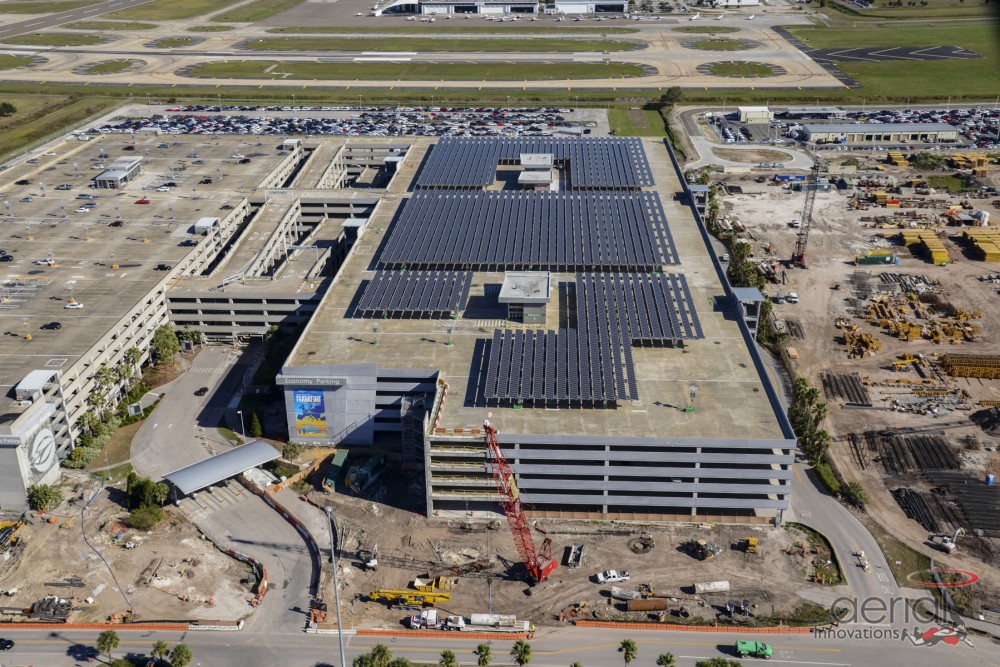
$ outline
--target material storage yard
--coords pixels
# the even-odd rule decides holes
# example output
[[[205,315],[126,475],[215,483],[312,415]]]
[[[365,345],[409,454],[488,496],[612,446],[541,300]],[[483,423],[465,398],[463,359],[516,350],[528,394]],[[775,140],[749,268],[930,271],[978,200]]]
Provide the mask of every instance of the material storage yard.
[[[794,180],[774,179],[775,170],[762,170],[751,176],[727,175],[717,179],[730,192],[720,191],[722,225],[753,245],[753,260],[772,281],[767,286],[787,365],[822,391],[830,409],[827,427],[834,439],[830,454],[845,480],[861,480],[871,499],[867,510],[893,534],[927,554],[940,554],[941,537],[965,528],[953,558],[970,569],[995,575],[1000,556],[1000,491],[988,476],[1000,473],[996,406],[1000,400],[997,377],[1000,313],[995,262],[968,238],[993,228],[968,226],[997,219],[999,203],[989,189],[998,185],[998,170],[983,160],[975,173],[981,191],[953,195],[926,185],[940,180],[933,170],[912,168],[906,158],[916,151],[904,148],[887,163],[884,152],[854,153],[858,171],[835,173],[849,155],[829,151],[818,153],[830,166],[829,182],[846,179],[852,187],[816,192],[805,269],[784,265],[796,242],[804,193],[789,186]],[[968,158],[946,152],[941,173],[953,173]],[[975,586],[975,593],[995,602],[996,594]],[[795,293],[797,301],[777,296]]]

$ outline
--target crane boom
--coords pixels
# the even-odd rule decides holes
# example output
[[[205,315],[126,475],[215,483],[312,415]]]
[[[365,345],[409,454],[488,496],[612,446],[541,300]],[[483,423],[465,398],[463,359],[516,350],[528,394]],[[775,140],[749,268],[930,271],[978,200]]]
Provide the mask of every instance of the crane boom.
[[[818,159],[816,160],[804,186],[805,198],[801,215],[801,228],[797,238],[795,249],[792,256],[792,263],[806,269],[806,253],[808,238],[812,220],[812,216],[821,165]]]
[[[531,578],[536,582],[544,581],[559,565],[551,556],[552,543],[548,537],[544,539],[541,552],[537,552],[532,538],[530,526],[522,504],[516,480],[499,443],[496,429],[486,420],[484,426],[488,453],[493,459],[492,470],[497,489],[512,535],[517,550]]]

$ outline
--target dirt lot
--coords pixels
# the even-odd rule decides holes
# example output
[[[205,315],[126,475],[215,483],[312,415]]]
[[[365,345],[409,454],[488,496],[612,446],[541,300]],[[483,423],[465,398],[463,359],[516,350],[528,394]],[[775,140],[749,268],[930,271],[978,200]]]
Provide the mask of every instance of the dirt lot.
[[[553,556],[562,563],[541,591],[530,596],[506,520],[428,519],[390,505],[313,493],[314,502],[333,505],[343,539],[345,559],[338,574],[346,624],[394,627],[410,614],[363,599],[373,589],[408,589],[414,578],[483,558],[494,557],[494,566],[460,578],[450,601],[435,605],[451,614],[487,613],[492,583],[492,611],[517,615],[540,626],[556,624],[560,613],[574,603],[586,603],[588,619],[596,611],[605,618],[645,618],[645,613],[625,614],[624,603],[610,600],[610,585],[598,585],[593,578],[597,571],[615,569],[630,571],[631,581],[617,585],[631,590],[648,583],[658,596],[676,597],[668,606],[671,611],[687,606],[692,620],[714,620],[728,600],[749,600],[755,617],[787,618],[790,611],[808,602],[826,605],[836,597],[837,587],[806,582],[813,555],[802,556],[800,545],[808,539],[796,530],[779,528],[653,526],[649,528],[657,546],[647,553],[634,554],[627,545],[644,527],[619,523],[544,522],[535,527],[544,529],[554,542]],[[691,538],[715,540],[724,550],[712,560],[700,561],[680,546]],[[378,571],[365,572],[353,556],[360,545],[378,545]],[[694,583],[728,579],[732,591],[702,596],[702,606],[691,589]],[[583,563],[579,570],[565,567],[564,552],[573,543],[585,544]],[[737,546],[742,537],[760,537],[760,554],[746,554]],[[535,531],[536,546],[544,537]]]
[[[44,517],[32,516],[17,535],[21,546],[13,549],[14,557],[0,564],[0,591],[18,590],[15,595],[2,597],[3,608],[26,608],[48,595],[74,599],[70,622],[98,622],[129,609],[117,584],[123,585],[139,620],[240,619],[251,612],[248,601],[253,580],[249,567],[220,553],[177,513],[168,510],[168,517],[151,533],[137,533],[119,522],[128,514],[119,503],[125,493],[109,486],[87,509],[85,524],[87,538],[110,565],[114,578],[101,558],[83,541],[79,509],[93,492],[89,481],[67,475],[63,490],[66,502]],[[68,578],[82,579],[78,586],[57,586]],[[47,523],[49,516],[57,518],[57,523]],[[131,541],[135,548],[124,548]]]
[[[851,405],[843,398],[826,396],[831,414],[825,426],[835,438],[831,454],[845,479],[862,481],[872,498],[868,509],[877,521],[906,543],[952,565],[976,570],[988,582],[978,602],[997,602],[1000,583],[1000,539],[959,538],[959,551],[949,559],[934,549],[927,530],[905,516],[889,489],[909,488],[929,495],[934,486],[921,468],[893,476],[879,456],[883,451],[862,445],[861,457],[844,436],[872,431],[895,432],[911,428],[919,435],[940,435],[972,479],[982,480],[987,472],[1000,473],[1000,438],[983,431],[968,419],[982,401],[1000,401],[1000,380],[950,378],[935,361],[941,353],[998,354],[1000,347],[1000,301],[996,286],[979,280],[980,275],[998,273],[1000,265],[973,260],[964,243],[958,239],[962,228],[933,225],[952,259],[946,267],[933,265],[925,256],[883,236],[898,233],[873,219],[877,216],[893,216],[895,211],[873,206],[867,210],[852,210],[848,205],[853,189],[817,194],[807,254],[808,269],[785,268],[785,284],[767,286],[770,294],[796,292],[800,302],[773,306],[776,318],[787,321],[790,334],[785,344],[798,350],[798,372],[821,388],[820,374],[858,374],[872,401],[868,408]],[[787,259],[792,253],[798,231],[787,224],[800,216],[804,195],[779,186],[755,183],[754,177],[726,176],[721,181],[742,187],[743,194],[724,196],[721,204],[731,220],[738,219],[748,231],[740,235],[753,243],[755,259]],[[974,340],[936,343],[921,337],[906,343],[863,316],[870,302],[866,290],[893,292],[880,277],[882,273],[925,277],[935,285],[915,302],[901,290],[894,303],[905,306],[910,320],[923,325],[952,307],[980,315],[968,321],[975,329]],[[860,358],[849,358],[841,330],[834,326],[837,318],[844,318],[860,332],[874,335],[882,349]],[[872,250],[887,250],[899,257],[899,265],[855,267],[852,259]],[[892,363],[904,354],[925,356],[919,372],[913,363],[895,371]],[[916,175],[911,170],[888,167],[880,174],[901,180]],[[1000,213],[988,199],[973,200],[974,208],[989,211],[994,221]],[[935,208],[902,208],[899,212],[936,215],[945,210],[942,203]],[[914,311],[915,303],[931,311],[922,322]],[[913,189],[903,188],[902,197],[918,198]],[[941,395],[918,394],[915,389],[941,391]],[[943,520],[941,534],[956,528]],[[960,197],[938,196],[950,203],[959,203]],[[860,274],[871,274],[870,280],[857,280]],[[992,172],[992,185],[998,182],[996,170]]]

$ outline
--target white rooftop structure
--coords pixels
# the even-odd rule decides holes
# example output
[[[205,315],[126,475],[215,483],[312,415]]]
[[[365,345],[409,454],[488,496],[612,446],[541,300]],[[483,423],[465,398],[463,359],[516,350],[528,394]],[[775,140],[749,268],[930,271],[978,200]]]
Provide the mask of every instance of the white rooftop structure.
[[[535,271],[507,271],[505,276],[498,299],[499,303],[548,303],[551,292],[551,277],[549,272]]]
[[[32,400],[43,390],[44,386],[58,376],[58,372],[51,370],[34,370],[27,374],[15,388],[15,392],[17,400]]]
[[[197,491],[281,457],[280,453],[268,443],[258,440],[252,440],[243,445],[167,474],[163,477],[186,495]]]

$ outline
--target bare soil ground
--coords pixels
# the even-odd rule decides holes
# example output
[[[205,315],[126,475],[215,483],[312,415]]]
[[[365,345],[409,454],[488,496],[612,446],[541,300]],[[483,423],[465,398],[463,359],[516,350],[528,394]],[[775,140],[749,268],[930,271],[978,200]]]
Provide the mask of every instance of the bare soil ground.
[[[796,291],[800,303],[773,306],[776,318],[798,321],[806,337],[786,340],[798,353],[798,373],[820,387],[819,373],[859,373],[874,401],[871,409],[848,408],[840,401],[829,401],[830,415],[825,426],[835,439],[831,455],[845,479],[862,481],[871,497],[868,509],[873,518],[906,544],[951,565],[977,571],[986,583],[978,601],[1000,600],[1000,571],[961,548],[953,557],[945,557],[933,547],[926,530],[906,517],[891,495],[887,485],[928,489],[918,473],[908,480],[887,480],[882,466],[875,460],[862,471],[843,436],[870,430],[920,429],[943,434],[961,459],[963,468],[977,477],[1000,470],[1000,439],[983,432],[968,419],[980,400],[1000,400],[1000,380],[952,378],[929,371],[940,382],[944,382],[957,400],[924,403],[926,411],[897,411],[891,405],[893,399],[914,400],[913,386],[888,384],[902,377],[920,381],[914,370],[893,371],[891,363],[905,353],[933,358],[945,353],[996,354],[1000,351],[1000,300],[993,285],[979,281],[979,276],[998,272],[1000,266],[973,260],[960,240],[961,228],[937,227],[952,262],[944,267],[932,265],[926,258],[882,236],[899,230],[881,229],[860,218],[893,214],[892,210],[874,207],[864,212],[847,207],[852,190],[817,194],[807,254],[808,269],[786,269],[786,284],[768,286],[769,293]],[[851,309],[863,309],[867,302],[852,291],[849,277],[856,272],[873,273],[877,283],[879,273],[922,275],[940,283],[938,290],[943,301],[966,311],[980,310],[982,317],[972,322],[980,329],[974,342],[936,344],[926,339],[904,342],[852,315]],[[791,255],[798,231],[787,224],[800,216],[804,195],[781,187],[755,183],[752,177],[731,176],[721,180],[742,187],[743,194],[723,197],[723,210],[746,226],[757,259],[786,259]],[[872,356],[850,360],[833,321],[846,316],[859,325],[859,331],[876,335],[883,348]],[[901,259],[898,266],[853,266],[853,257],[873,249],[887,249]],[[917,174],[911,170],[888,167],[882,173],[902,180]],[[975,210],[984,209],[995,219],[1000,212],[987,200],[973,200]],[[917,213],[944,212],[943,204],[935,209],[916,209]],[[992,540],[993,551],[1000,554],[1000,541]],[[959,203],[960,197],[944,198],[950,203]]]
[[[652,586],[658,596],[676,598],[668,604],[671,611],[687,606],[693,620],[713,621],[729,599],[750,601],[757,617],[787,618],[790,611],[808,602],[826,605],[835,597],[837,588],[806,582],[811,555],[803,557],[797,547],[806,538],[790,529],[729,526],[643,526],[618,523],[590,523],[545,521],[535,527],[545,530],[554,542],[553,556],[562,563],[540,593],[530,595],[506,521],[500,516],[490,520],[462,518],[430,519],[390,505],[313,492],[312,499],[322,505],[332,505],[342,539],[344,559],[338,573],[345,624],[393,627],[402,623],[410,613],[364,599],[372,589],[409,589],[414,579],[443,568],[493,556],[494,567],[460,578],[450,601],[435,605],[451,614],[486,613],[491,599],[493,612],[512,614],[541,626],[557,623],[560,612],[574,604],[585,603],[590,618],[595,610],[604,618],[645,619],[645,613],[626,613],[623,602],[610,600],[610,585],[597,585],[594,574],[609,568],[630,571],[631,581],[617,586],[633,590],[643,583]],[[693,538],[714,540],[724,549],[720,555],[708,561],[699,561],[680,546]],[[731,592],[701,596],[703,604],[694,598],[693,583],[728,579],[732,587]],[[377,543],[379,566],[376,572],[364,571],[354,556],[360,545],[370,548]],[[644,528],[650,530],[657,544],[646,554],[634,554],[627,544]],[[565,567],[564,552],[573,543],[585,544],[585,555],[580,569]],[[760,554],[745,554],[737,543],[748,535],[760,538]],[[383,489],[405,486],[389,481]],[[536,530],[535,543],[540,546],[543,536]]]
[[[88,508],[84,525],[88,539],[106,560],[115,576],[83,539],[79,509],[94,491],[81,475],[63,484],[65,502],[45,517],[32,516],[18,534],[20,545],[13,550],[14,557],[0,564],[0,591],[18,590],[15,595],[4,598],[3,606],[25,608],[49,595],[72,599],[74,608],[69,621],[80,623],[104,621],[113,614],[128,611],[119,583],[135,610],[137,620],[240,619],[251,612],[248,602],[253,581],[249,567],[219,552],[179,514],[167,509],[168,518],[150,533],[133,531],[120,522],[128,515],[119,503],[125,493],[109,486]],[[73,576],[82,580],[81,587],[53,586]],[[48,523],[48,517],[56,517],[57,523]],[[129,541],[137,546],[126,550]],[[4,620],[15,618],[0,616]]]

